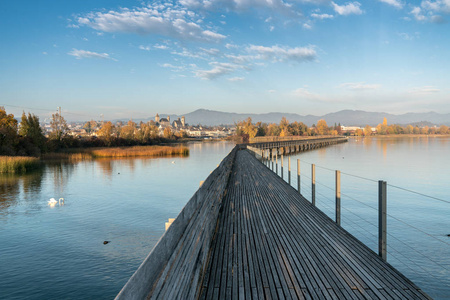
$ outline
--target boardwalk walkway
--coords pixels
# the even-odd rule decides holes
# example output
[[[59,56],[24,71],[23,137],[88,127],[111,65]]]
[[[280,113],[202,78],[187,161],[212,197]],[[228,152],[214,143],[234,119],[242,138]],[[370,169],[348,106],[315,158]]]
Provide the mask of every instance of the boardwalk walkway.
[[[242,150],[237,152],[235,162],[212,243],[204,277],[198,288],[202,299],[384,299],[429,299],[429,297],[400,273],[382,260],[372,251],[336,224],[318,209],[314,207],[293,188],[287,184],[247,152]]]

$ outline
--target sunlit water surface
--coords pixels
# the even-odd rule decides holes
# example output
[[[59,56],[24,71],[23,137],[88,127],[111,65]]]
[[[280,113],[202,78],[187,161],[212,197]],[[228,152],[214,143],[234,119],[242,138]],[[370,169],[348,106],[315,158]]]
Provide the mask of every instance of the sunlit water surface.
[[[0,176],[0,299],[113,299],[150,251],[164,231],[164,225],[168,218],[175,217],[197,189],[200,181],[205,179],[232,148],[232,143],[190,143],[190,156],[185,158],[103,159],[73,163],[48,163],[41,172],[23,176]],[[377,179],[385,180],[390,184],[450,201],[450,138],[424,138],[393,139],[352,139],[347,143],[292,156],[292,174],[296,174],[296,159],[301,158],[302,192],[309,200],[311,191],[310,176],[311,162],[316,164],[316,200],[318,206],[334,219],[334,170],[342,170],[342,225],[376,252],[377,244]],[[450,298],[449,278],[450,240],[450,204],[411,193],[388,186],[388,235],[388,261],[437,300]],[[65,198],[65,205],[51,207],[46,203],[51,198]],[[374,181],[359,178],[347,174],[360,176]],[[296,180],[293,175],[292,184],[296,187]],[[286,166],[284,178],[288,178]]]
[[[311,200],[311,164],[316,164],[316,205],[328,215],[331,219],[335,220],[335,170],[341,170],[341,218],[342,226],[378,254],[378,180],[387,181],[387,227],[387,261],[394,266],[435,299],[450,299],[450,237],[446,236],[450,233],[450,137],[440,137],[351,138],[349,142],[291,156],[292,184],[297,189],[297,159],[300,159],[301,192],[307,199]],[[284,161],[284,179],[288,178],[287,157]],[[435,199],[407,191],[405,189],[431,196]]]
[[[24,176],[0,176],[0,299],[113,299],[148,254],[163,233],[167,219],[175,217],[198,188],[200,181],[205,179],[235,145],[229,143],[190,143],[190,156],[184,157],[130,159],[102,159],[72,163],[50,163],[40,172]],[[49,207],[48,202],[52,198],[65,198],[65,205]],[[106,246],[103,241],[111,241]]]

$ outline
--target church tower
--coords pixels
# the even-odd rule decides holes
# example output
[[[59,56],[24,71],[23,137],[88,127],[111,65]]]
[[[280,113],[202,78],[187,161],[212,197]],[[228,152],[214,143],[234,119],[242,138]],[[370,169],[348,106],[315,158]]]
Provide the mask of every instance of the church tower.
[[[155,122],[158,123],[159,123],[160,119],[158,112],[155,117]]]
[[[182,127],[185,127],[185,118],[183,115],[181,119]]]

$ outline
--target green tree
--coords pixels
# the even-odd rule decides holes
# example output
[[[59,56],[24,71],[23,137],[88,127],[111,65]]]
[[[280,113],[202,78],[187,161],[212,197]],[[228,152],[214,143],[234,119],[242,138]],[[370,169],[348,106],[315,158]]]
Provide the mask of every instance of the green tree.
[[[41,126],[40,127],[39,117],[33,114],[28,113],[28,117],[23,111],[19,131],[19,135],[29,139],[32,143],[42,151],[44,147],[45,139]]]
[[[18,142],[18,138],[17,131],[18,123],[13,114],[7,114],[4,107],[0,107],[0,154],[5,155],[15,155],[15,147]]]

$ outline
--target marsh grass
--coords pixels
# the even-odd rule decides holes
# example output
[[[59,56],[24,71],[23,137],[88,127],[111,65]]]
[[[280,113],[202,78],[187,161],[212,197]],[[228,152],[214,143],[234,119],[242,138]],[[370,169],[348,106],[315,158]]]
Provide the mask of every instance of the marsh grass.
[[[42,156],[43,159],[67,159],[72,161],[99,158],[115,158],[134,157],[155,156],[159,157],[168,156],[185,156],[189,155],[189,148],[184,146],[170,147],[172,146],[136,146],[132,147],[116,147],[112,148],[72,149],[66,152],[49,153]]]
[[[0,173],[20,173],[22,174],[32,170],[36,169],[40,166],[40,162],[39,158],[32,157],[16,156],[0,156]]]

